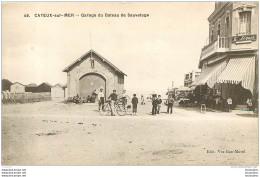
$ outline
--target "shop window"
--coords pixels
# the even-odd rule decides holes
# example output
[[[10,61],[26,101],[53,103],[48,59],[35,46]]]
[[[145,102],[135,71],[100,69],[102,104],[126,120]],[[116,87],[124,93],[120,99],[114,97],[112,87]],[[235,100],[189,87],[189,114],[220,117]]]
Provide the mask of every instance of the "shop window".
[[[251,33],[251,11],[243,11],[245,12],[240,12],[239,15],[239,35],[250,35]]]

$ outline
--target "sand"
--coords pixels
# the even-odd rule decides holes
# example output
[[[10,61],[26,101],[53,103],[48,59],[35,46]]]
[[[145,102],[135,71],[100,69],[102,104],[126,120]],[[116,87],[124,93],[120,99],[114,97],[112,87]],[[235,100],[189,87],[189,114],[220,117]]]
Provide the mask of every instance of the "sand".
[[[193,108],[182,108],[175,105],[173,114],[167,114],[163,113],[155,116],[149,115],[152,107],[150,102],[143,106],[138,104],[138,116],[131,116],[129,111],[126,116],[100,116],[97,110],[97,105],[93,104],[65,104],[59,100],[54,100],[50,101],[24,104],[2,105],[2,165],[97,165],[229,165],[258,165],[258,117],[251,117],[239,116],[234,113],[219,113],[209,112],[202,114],[197,110]],[[163,106],[161,110],[165,111],[167,107]]]

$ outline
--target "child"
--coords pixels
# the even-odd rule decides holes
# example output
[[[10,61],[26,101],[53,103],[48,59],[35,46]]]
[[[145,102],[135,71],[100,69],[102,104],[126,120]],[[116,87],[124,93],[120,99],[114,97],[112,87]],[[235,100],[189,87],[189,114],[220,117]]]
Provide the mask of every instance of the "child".
[[[133,108],[133,114],[131,115],[137,115],[137,111],[138,97],[137,99],[136,94],[133,94],[132,102]]]

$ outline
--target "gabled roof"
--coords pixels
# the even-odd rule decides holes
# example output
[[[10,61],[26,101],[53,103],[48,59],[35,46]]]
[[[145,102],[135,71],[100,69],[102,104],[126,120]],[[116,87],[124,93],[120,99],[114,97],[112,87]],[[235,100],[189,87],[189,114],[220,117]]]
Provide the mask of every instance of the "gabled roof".
[[[59,83],[51,87],[55,87],[58,86],[62,88],[62,85]]]
[[[67,86],[67,84],[62,85],[63,88],[66,88]]]
[[[105,62],[113,68],[120,73],[121,73],[127,76],[126,74],[119,69],[114,65],[111,63],[106,59],[100,55],[92,49],[86,53],[76,60],[71,64],[61,71],[66,72],[70,71],[71,67],[78,63],[79,62],[86,56],[91,53],[91,52],[95,54],[103,60],[103,62]]]
[[[27,87],[37,87],[37,84],[35,83],[31,83],[27,85],[25,86]]]
[[[45,84],[49,86],[50,87],[52,87],[52,85],[46,82],[43,82],[43,83],[39,85],[39,86],[43,84]]]
[[[17,83],[23,86],[25,86],[25,85],[18,82],[16,82],[11,85],[13,85]]]

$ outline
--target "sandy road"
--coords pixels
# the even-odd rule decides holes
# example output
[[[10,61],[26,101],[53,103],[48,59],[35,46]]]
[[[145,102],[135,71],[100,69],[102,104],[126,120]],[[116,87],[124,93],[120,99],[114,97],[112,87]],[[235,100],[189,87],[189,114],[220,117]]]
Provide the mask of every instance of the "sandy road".
[[[258,165],[258,118],[246,117],[241,117],[234,114],[224,113],[211,113],[201,114],[197,111],[175,107],[173,115],[163,114],[155,116],[148,115],[151,109],[151,104],[138,107],[138,116],[127,115],[123,117],[117,116],[113,117],[109,116],[103,117],[96,112],[96,105],[89,105],[85,104],[79,105],[72,104],[68,105],[58,101],[40,102],[42,103],[27,104],[5,105],[2,108],[2,165]],[[167,110],[163,106],[161,110]],[[234,153],[237,150],[242,153]],[[226,153],[233,151],[233,153]]]

